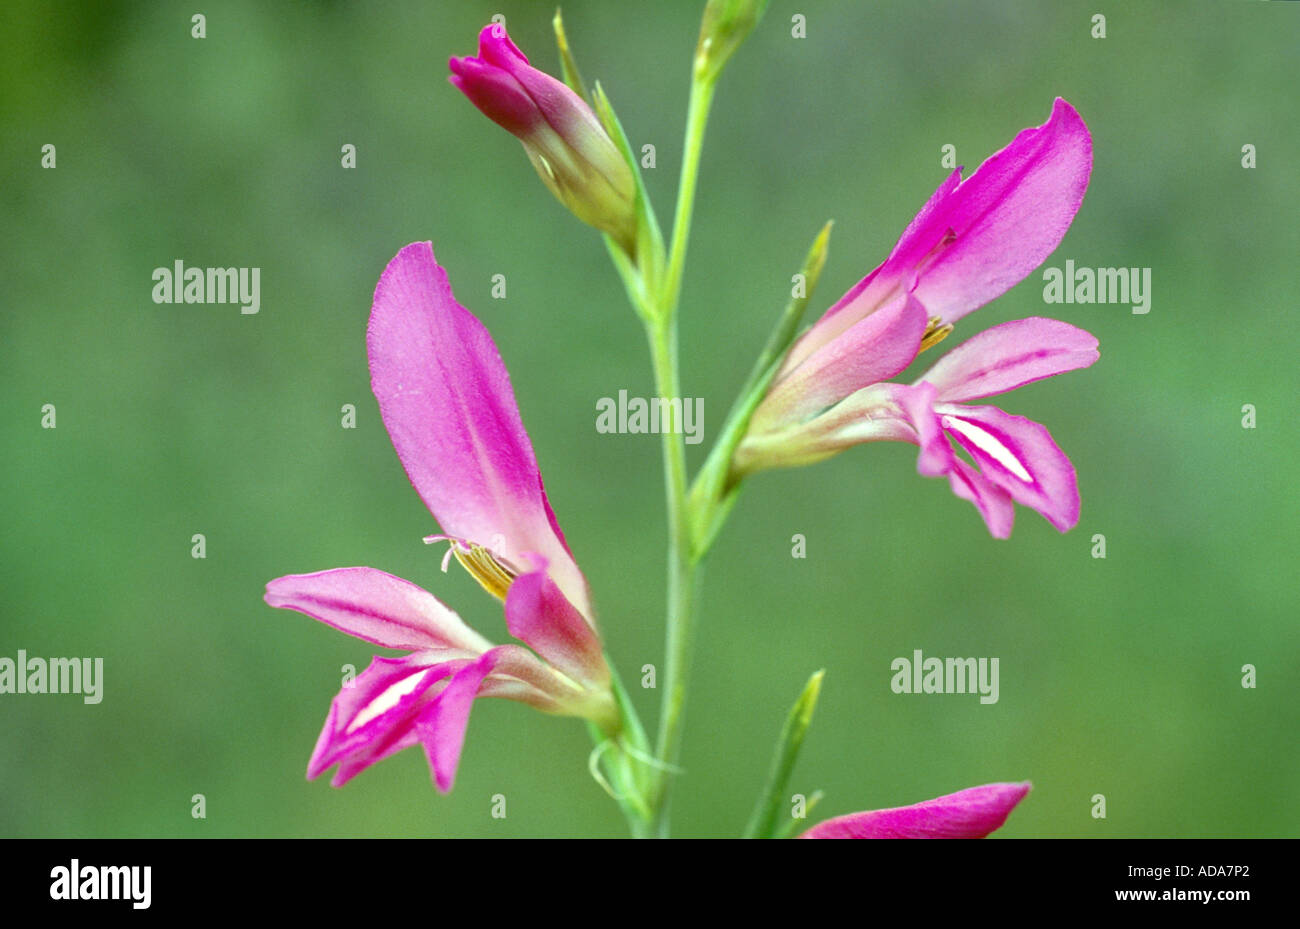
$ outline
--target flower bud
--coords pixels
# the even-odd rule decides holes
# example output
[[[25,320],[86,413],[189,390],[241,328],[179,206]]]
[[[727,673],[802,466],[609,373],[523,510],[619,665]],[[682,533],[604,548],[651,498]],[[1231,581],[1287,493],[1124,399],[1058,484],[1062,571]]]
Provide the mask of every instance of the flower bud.
[[[451,80],[485,115],[520,139],[539,176],[563,204],[581,220],[614,237],[629,254],[634,250],[636,237],[635,182],[628,163],[587,103],[564,83],[535,68],[509,38],[503,25],[491,24],[480,33],[479,56],[450,59]]]

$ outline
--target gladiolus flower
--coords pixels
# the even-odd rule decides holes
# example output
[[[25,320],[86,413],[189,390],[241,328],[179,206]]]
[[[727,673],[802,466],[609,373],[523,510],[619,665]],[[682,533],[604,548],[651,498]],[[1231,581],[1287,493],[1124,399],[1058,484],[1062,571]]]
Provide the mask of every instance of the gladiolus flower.
[[[520,139],[537,173],[560,201],[582,221],[611,235],[630,255],[634,248],[636,235],[635,182],[628,163],[587,103],[564,83],[531,66],[500,24],[491,24],[480,32],[478,57],[450,58],[451,81],[489,118]]]
[[[996,783],[971,788],[906,807],[859,812],[824,821],[799,836],[810,839],[982,839],[1002,826],[1012,810],[1032,788],[1029,782],[1017,783]]]
[[[473,700],[478,696],[510,698],[549,713],[587,718],[612,734],[619,722],[586,584],[549,506],[531,443],[521,421],[506,369],[485,326],[454,299],[445,271],[436,263],[430,242],[404,247],[386,268],[377,285],[367,338],[372,385],[384,422],[406,473],[446,535],[430,537],[451,544],[443,568],[453,555],[483,588],[503,602],[508,632],[527,645],[491,645],[434,596],[413,583],[365,566],[277,578],[266,586],[269,605],[296,610],[365,641],[411,653],[399,658],[379,657],[336,696],[308,767],[309,779],[338,764],[332,783],[338,787],[373,763],[414,744],[423,744],[438,789],[446,793],[452,787]]]
[[[906,441],[921,446],[917,471],[924,476],[947,476],[954,494],[975,504],[994,538],[1008,538],[1014,521],[1013,500],[1036,510],[1063,533],[1077,524],[1080,506],[1075,469],[1041,424],[1006,413],[994,406],[967,406],[962,402],[1002,393],[1046,377],[1087,366],[1098,360],[1097,340],[1086,331],[1057,320],[1032,318],[1004,323],[979,333],[943,357],[914,384],[878,383],[856,392],[827,411],[793,427],[749,434],[737,451],[734,464],[740,474],[765,468],[809,464],[853,445],[880,440]],[[947,439],[951,438],[970,455],[978,468],[958,457]]]
[[[955,322],[1020,281],[1058,245],[1080,205],[1091,169],[1091,141],[1085,125],[1068,103],[1058,97],[1048,123],[1025,130],[963,182],[958,167],[913,219],[887,260],[856,285],[794,344],[753,417],[732,464],[735,477],[762,469],[813,463],[859,442],[890,439],[912,442],[923,447],[918,469],[925,476],[947,475],[956,494],[975,503],[996,538],[1011,532],[1013,499],[1033,507],[1063,532],[1077,523],[1079,504],[1074,469],[1042,426],[989,407],[956,407],[957,402],[998,394],[1038,379],[1091,364],[1098,358],[1094,337],[1059,321],[1037,318],[1004,324],[971,338],[911,386],[886,383],[951,332]],[[978,470],[953,453],[946,436],[955,440],[979,466]]]

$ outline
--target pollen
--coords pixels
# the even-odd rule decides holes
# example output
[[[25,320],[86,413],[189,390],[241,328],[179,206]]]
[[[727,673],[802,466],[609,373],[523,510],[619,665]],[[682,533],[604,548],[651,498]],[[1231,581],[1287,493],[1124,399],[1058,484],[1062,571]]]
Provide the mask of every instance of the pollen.
[[[943,341],[953,330],[953,324],[941,324],[941,318],[937,317],[930,317],[920,343],[919,353],[933,347]]]
[[[451,552],[457,560],[484,590],[503,601],[511,584],[519,574],[498,561],[487,548],[477,544],[471,544],[468,551],[462,549],[460,544],[453,541],[451,545]]]

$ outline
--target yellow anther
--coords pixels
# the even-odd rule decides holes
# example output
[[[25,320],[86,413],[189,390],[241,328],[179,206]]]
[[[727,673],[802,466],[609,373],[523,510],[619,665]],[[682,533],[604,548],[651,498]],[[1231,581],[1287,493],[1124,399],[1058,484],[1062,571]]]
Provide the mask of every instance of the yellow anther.
[[[452,541],[451,550],[457,560],[467,571],[487,592],[503,601],[513,580],[517,577],[518,573],[503,565],[483,546],[472,543],[468,551],[463,550],[459,543]]]
[[[919,351],[924,351],[940,343],[952,332],[954,328],[952,324],[941,324],[941,317],[931,317],[928,321],[926,329],[921,340]]]

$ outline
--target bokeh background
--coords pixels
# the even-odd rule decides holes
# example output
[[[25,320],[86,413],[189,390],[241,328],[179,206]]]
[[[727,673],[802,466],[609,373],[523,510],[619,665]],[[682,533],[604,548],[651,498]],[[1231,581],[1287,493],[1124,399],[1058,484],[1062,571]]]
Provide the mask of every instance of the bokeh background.
[[[281,574],[366,563],[425,584],[489,637],[505,637],[499,607],[420,541],[435,525],[402,474],[369,391],[363,334],[376,277],[402,244],[431,238],[461,300],[488,323],[507,362],[558,516],[593,586],[610,653],[631,683],[644,663],[662,665],[664,528],[657,437],[595,432],[598,397],[653,394],[643,338],[597,235],[573,220],[539,183],[516,141],[488,122],[445,81],[448,55],[473,53],[477,30],[498,11],[536,65],[558,71],[547,3],[6,3],[0,13],[0,226],[4,242],[0,655],[103,656],[104,702],[88,707],[76,696],[0,695],[0,836],[620,836],[622,818],[588,775],[584,727],[496,700],[476,706],[455,792],[437,796],[418,750],[380,764],[341,790],[303,780],[306,762],[345,665],[366,666],[374,649],[260,600],[265,581]],[[861,447],[819,466],[753,479],[708,564],[675,822],[681,836],[735,835],[748,815],[784,713],[811,670],[828,669],[822,701],[791,789],[827,794],[813,818],[912,802],[987,781],[1032,778],[1035,788],[1003,836],[1294,836],[1298,833],[1297,388],[1297,5],[1255,3],[775,2],[723,79],[707,141],[682,311],[685,392],[705,399],[706,450],[819,225],[836,219],[830,259],[811,312],[818,312],[878,262],[942,177],[940,147],[951,143],[968,171],[1066,96],[1091,125],[1097,161],[1084,207],[1050,265],[1152,267],[1153,307],[1043,305],[1040,272],[962,323],[950,344],[996,322],[1038,314],[1059,316],[1100,336],[1101,363],[1001,398],[1002,407],[1047,423],[1080,472],[1083,520],[1066,536],[1023,508],[1011,541],[992,541],[972,507],[916,473],[912,446]],[[585,78],[605,85],[633,141],[658,148],[647,182],[665,224],[670,218],[699,3],[566,3],[564,17]],[[927,655],[1000,657],[1001,700],[892,694],[889,662],[919,647]],[[262,311],[246,317],[233,305],[154,305],[151,271],[179,259],[193,266],[260,266]],[[636,690],[635,700],[652,725],[659,692]],[[57,430],[39,428],[43,403],[57,405]],[[489,817],[491,795],[507,795],[507,819]],[[344,403],[358,406],[357,429],[339,427]],[[40,169],[43,144],[57,145],[57,169]],[[192,13],[207,16],[207,38],[190,38]],[[507,275],[508,299],[490,299],[496,273]],[[191,534],[202,532],[208,558],[191,559]],[[340,167],[342,145],[357,146],[356,170]],[[1106,39],[1090,37],[1095,12],[1108,16]],[[1242,145],[1257,146],[1258,168],[1242,169]],[[206,795],[207,819],[191,818],[191,796]],[[1258,688],[1240,686],[1245,663],[1258,666]],[[793,534],[807,536],[807,559],[791,558]],[[791,38],[793,14],[807,17],[807,39]],[[1091,558],[1094,533],[1106,535],[1106,560]],[[1258,428],[1241,427],[1245,403],[1256,405]],[[1107,797],[1107,819],[1090,816],[1096,793]]]

